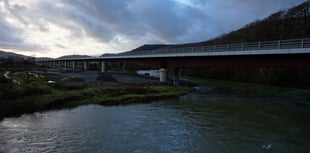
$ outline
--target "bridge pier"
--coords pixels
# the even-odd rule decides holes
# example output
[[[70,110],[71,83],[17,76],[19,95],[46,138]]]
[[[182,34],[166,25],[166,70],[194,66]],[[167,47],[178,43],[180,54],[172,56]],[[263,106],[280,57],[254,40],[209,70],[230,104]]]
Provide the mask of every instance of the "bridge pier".
[[[174,86],[178,86],[180,81],[181,75],[181,73],[180,68],[175,68],[174,71],[174,77],[173,84]]]
[[[103,73],[107,73],[107,63],[103,61],[101,61],[101,72]]]
[[[120,64],[120,70],[122,73],[125,72],[125,64],[126,63],[122,62]]]
[[[75,61],[72,61],[72,69],[74,70],[76,68],[75,63],[76,65]]]
[[[167,82],[168,78],[168,74],[167,69],[165,69],[163,68],[159,70],[160,74],[160,82]]]
[[[84,71],[87,71],[88,66],[88,62],[86,61],[84,61],[84,66],[83,64],[84,68]]]

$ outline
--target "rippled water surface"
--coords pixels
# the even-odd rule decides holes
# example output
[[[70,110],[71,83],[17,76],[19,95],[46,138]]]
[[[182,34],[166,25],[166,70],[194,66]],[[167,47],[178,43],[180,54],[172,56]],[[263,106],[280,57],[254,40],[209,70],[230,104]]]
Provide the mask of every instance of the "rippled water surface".
[[[305,99],[299,99],[294,96],[287,97],[271,96],[246,96],[242,94],[231,94],[202,92],[190,94],[182,97],[159,101],[148,104],[139,104],[111,107],[92,105],[66,110],[52,111],[25,115],[15,118],[6,118],[0,121],[0,153],[15,152],[27,153],[38,152],[47,153],[51,152],[64,153],[83,153],[87,152],[104,153],[121,153],[126,152],[143,153],[164,152],[181,153],[185,152],[192,153],[269,153],[310,153],[310,108]]]

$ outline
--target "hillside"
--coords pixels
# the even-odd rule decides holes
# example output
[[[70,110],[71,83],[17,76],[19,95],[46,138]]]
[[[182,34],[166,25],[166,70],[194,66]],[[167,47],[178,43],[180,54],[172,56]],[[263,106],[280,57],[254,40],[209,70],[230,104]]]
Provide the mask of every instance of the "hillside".
[[[8,59],[6,58],[14,56],[15,58],[15,56],[20,57],[26,58],[29,57],[24,55],[18,54],[11,52],[1,51],[0,49],[0,58]]]
[[[149,51],[158,50],[156,49],[166,48],[172,45],[158,44],[145,44],[147,45],[143,45],[137,48],[127,52],[121,53],[119,55],[131,53],[134,53],[142,50],[146,52]]]
[[[247,25],[243,28],[236,31],[230,32],[229,34],[223,35],[215,39],[208,41],[202,43],[205,44],[231,43],[247,42],[260,41],[279,40],[301,38],[305,38],[310,37],[310,0],[303,3],[290,9],[284,10],[279,11],[262,20],[256,21]]]
[[[90,57],[92,56],[84,55],[65,55],[67,56],[63,56],[56,58],[59,59],[63,59],[76,58],[85,58]]]
[[[213,39],[207,41],[195,43],[183,44],[170,46],[174,48],[195,46],[202,45],[208,45],[227,44],[231,43],[252,42],[261,41],[280,40],[300,38],[310,38],[310,1],[306,1],[306,2],[286,10],[281,10],[272,14],[266,18],[261,20],[258,20],[247,25],[242,28],[235,31],[229,32],[231,33],[224,34]]]

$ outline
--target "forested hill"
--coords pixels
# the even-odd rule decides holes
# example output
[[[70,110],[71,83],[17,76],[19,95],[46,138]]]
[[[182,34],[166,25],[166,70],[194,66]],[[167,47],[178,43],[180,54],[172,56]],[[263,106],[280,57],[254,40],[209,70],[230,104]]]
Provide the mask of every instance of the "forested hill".
[[[192,46],[203,45],[226,44],[230,43],[253,42],[260,41],[279,40],[301,38],[310,38],[310,1],[306,1],[306,2],[289,9],[279,11],[274,13],[268,17],[264,19],[253,22],[247,25],[242,28],[220,36],[214,39],[208,41],[196,43],[186,44],[173,46],[175,47]]]
[[[257,41],[280,40],[286,39],[303,38],[310,37],[310,1],[307,1],[299,5],[290,9],[284,10],[279,11],[262,20],[259,20],[255,22],[251,23],[240,29],[221,36],[213,40],[205,42],[204,43],[208,44],[229,43],[250,42]]]

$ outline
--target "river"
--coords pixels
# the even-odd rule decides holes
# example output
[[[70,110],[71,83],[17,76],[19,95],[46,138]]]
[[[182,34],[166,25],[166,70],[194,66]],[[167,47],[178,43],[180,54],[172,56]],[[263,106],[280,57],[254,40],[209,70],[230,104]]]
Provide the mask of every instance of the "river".
[[[256,85],[221,82],[214,83],[207,83],[205,87],[200,88],[200,92],[195,92],[181,97],[157,101],[146,104],[136,104],[121,106],[102,106],[94,105],[82,106],[71,109],[50,111],[24,115],[13,118],[4,118],[0,123],[0,153],[13,153],[17,152],[26,153],[38,152],[43,153],[84,153],[88,152],[99,153],[197,153],[310,153],[310,109],[308,91],[293,89],[287,89]]]

